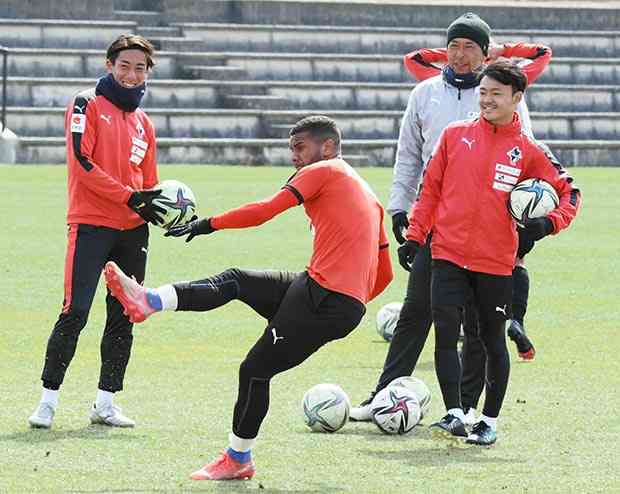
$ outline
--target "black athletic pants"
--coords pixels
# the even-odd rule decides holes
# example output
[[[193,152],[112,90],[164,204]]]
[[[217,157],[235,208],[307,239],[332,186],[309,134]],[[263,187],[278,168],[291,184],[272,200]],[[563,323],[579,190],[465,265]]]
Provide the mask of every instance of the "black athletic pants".
[[[505,337],[505,323],[509,314],[512,295],[512,275],[502,276],[469,271],[445,260],[433,260],[431,287],[431,302],[433,318],[435,326],[435,366],[446,409],[461,408],[461,372],[457,349],[457,344],[462,314],[470,292],[473,293],[474,302],[478,312],[479,334],[484,344],[486,356],[486,384],[483,414],[490,417],[498,417],[508,384],[510,364]]]
[[[431,307],[431,257],[429,241],[421,247],[416,255],[410,272],[405,299],[389,348],[381,375],[374,392],[378,392],[398,377],[412,375],[428,336],[432,322]],[[463,404],[465,408],[476,407],[484,386],[484,369],[486,358],[482,344],[478,335],[478,322],[474,306],[469,303],[463,322],[465,336],[462,355],[463,361]]]
[[[50,389],[58,389],[62,383],[67,369],[75,353],[80,332],[85,327],[102,270],[107,261],[115,261],[123,271],[141,283],[144,279],[148,245],[148,228],[146,224],[134,229],[124,231],[84,224],[69,224],[68,243],[65,265],[65,297],[62,311],[48,340],[44,367],[41,378],[44,386]],[[123,307],[108,291],[106,298],[107,318],[100,346],[101,362],[99,389],[114,392],[122,390],[125,371],[129,360],[133,338],[132,325],[123,313]]]
[[[204,311],[217,308],[235,299],[242,301],[268,320],[267,326],[240,366],[238,395],[233,417],[233,431],[236,436],[250,440],[257,436],[260,426],[268,411],[270,379],[277,374],[299,365],[326,343],[347,336],[359,323],[365,312],[364,304],[351,297],[325,289],[304,272],[298,273],[229,269],[218,275],[199,281],[175,284],[178,297],[178,310],[189,311]]]

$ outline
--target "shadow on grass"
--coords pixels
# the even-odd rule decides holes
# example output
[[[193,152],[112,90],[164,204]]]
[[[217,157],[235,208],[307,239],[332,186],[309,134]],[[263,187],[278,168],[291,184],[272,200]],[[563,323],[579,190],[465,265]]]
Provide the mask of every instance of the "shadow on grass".
[[[250,491],[256,491],[262,494],[285,494],[290,493],[301,494],[338,493],[346,490],[342,487],[335,487],[319,483],[315,488],[286,489],[272,488],[259,481],[243,481],[219,481],[213,482],[209,481],[199,482],[195,482],[181,485],[176,489],[164,488],[166,489],[91,489],[70,490],[65,492],[73,494],[86,494],[123,493],[132,494],[136,493],[167,492],[221,492],[244,493]]]
[[[52,442],[69,439],[94,440],[110,440],[131,441],[148,437],[144,435],[137,435],[132,431],[124,434],[118,429],[114,429],[105,426],[91,425],[78,429],[66,430],[62,430],[27,429],[22,431],[5,434],[0,434],[0,442],[11,441],[34,444]]]
[[[360,454],[365,455],[380,460],[395,461],[413,467],[433,466],[442,467],[449,463],[462,464],[510,464],[512,465],[525,462],[522,458],[512,457],[499,457],[490,455],[491,448],[463,445],[455,446],[447,443],[443,446],[438,446],[429,448],[425,447],[416,448],[409,451],[388,451],[366,450],[358,450]]]

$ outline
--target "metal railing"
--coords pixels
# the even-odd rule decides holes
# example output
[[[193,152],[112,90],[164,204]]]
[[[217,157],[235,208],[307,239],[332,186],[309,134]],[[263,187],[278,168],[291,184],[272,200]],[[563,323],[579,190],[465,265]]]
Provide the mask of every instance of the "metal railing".
[[[0,45],[0,52],[3,58],[2,69],[2,100],[1,121],[1,125],[0,132],[4,132],[6,125],[6,109],[7,87],[8,63],[8,56],[9,50],[5,47]]]

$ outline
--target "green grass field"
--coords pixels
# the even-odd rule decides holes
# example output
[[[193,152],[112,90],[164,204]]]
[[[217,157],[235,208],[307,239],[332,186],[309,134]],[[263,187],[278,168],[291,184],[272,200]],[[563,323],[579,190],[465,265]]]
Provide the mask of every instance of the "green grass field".
[[[133,430],[115,430],[89,425],[88,414],[98,383],[99,343],[104,317],[103,287],[99,291],[63,388],[52,431],[29,430],[26,421],[40,397],[40,374],[46,342],[61,306],[65,241],[65,169],[61,166],[0,167],[2,279],[0,297],[0,492],[114,492],[243,492],[257,490],[268,493],[501,492],[565,493],[620,492],[620,393],[620,308],[618,290],[620,229],[618,225],[620,169],[572,169],[584,196],[584,205],[572,228],[558,237],[542,241],[528,260],[532,283],[527,325],[539,351],[533,363],[519,363],[511,343],[512,375],[499,427],[499,441],[493,448],[452,447],[431,440],[427,425],[444,413],[433,365],[432,336],[415,373],[427,382],[434,396],[430,416],[407,437],[383,436],[373,424],[349,424],[332,435],[309,432],[302,420],[300,402],[306,389],[320,382],[340,383],[355,404],[365,398],[378,376],[388,347],[374,332],[374,316],[382,304],[403,299],[406,275],[399,267],[391,287],[368,307],[367,317],[349,338],[327,346],[301,366],[272,380],[271,410],[264,423],[255,453],[258,471],[253,481],[229,483],[192,482],[187,475],[226,446],[235,396],[238,365],[265,325],[263,320],[237,301],[209,314],[161,314],[136,327],[133,352],[123,393],[116,400],[139,425]],[[303,210],[297,207],[258,229],[222,232],[187,243],[162,237],[162,230],[152,229],[147,285],[204,277],[231,266],[301,270],[310,255],[311,237]],[[162,166],[162,178],[177,178],[193,186],[204,215],[272,194],[291,173],[290,169],[274,168]],[[387,199],[392,169],[360,169],[382,199]]]

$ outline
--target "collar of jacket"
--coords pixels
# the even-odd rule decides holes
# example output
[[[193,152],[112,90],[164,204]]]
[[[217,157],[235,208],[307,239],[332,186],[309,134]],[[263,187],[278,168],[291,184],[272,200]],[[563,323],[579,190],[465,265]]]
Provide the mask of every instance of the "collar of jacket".
[[[481,116],[479,120],[481,128],[486,132],[503,135],[513,135],[521,133],[521,124],[519,116],[517,112],[513,112],[513,121],[504,125],[498,126],[490,122]]]
[[[452,86],[457,88],[460,90],[470,89],[478,86],[480,82],[478,78],[478,72],[476,71],[465,74],[457,74],[451,66],[447,65],[442,69],[442,74],[444,81]]]
[[[96,86],[96,95],[102,95],[120,109],[125,112],[134,112],[140,104],[146,90],[146,83],[133,88],[126,88],[122,86],[116,81],[111,73],[106,76],[100,78]]]

